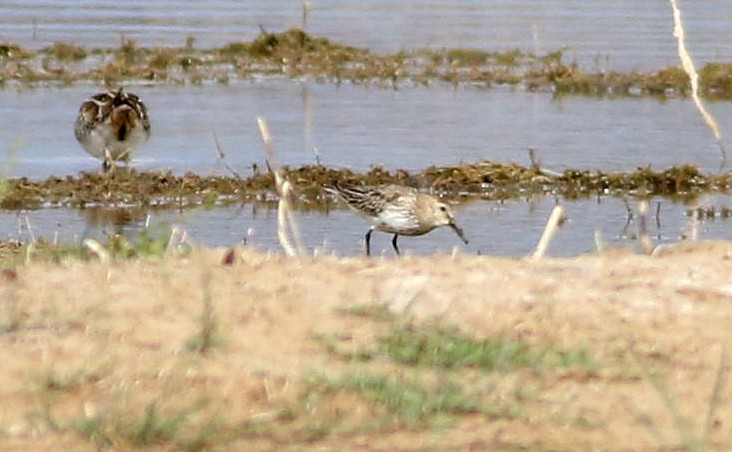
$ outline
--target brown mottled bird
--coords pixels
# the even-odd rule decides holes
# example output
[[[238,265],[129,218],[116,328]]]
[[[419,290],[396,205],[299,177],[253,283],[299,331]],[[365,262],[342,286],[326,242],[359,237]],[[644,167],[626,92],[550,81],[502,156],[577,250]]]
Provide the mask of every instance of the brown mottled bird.
[[[97,94],[82,103],[75,125],[75,134],[78,141],[88,153],[102,160],[102,168],[104,172],[111,170],[117,161],[129,162],[132,153],[146,143],[150,135],[150,123],[146,107],[139,97],[134,94],[125,92],[122,87],[115,91],[109,91]]]
[[[456,223],[453,215],[449,206],[430,195],[422,193],[413,188],[395,185],[360,186],[356,185],[343,185],[336,182],[333,187],[326,187],[326,191],[337,195],[347,202],[349,206],[372,222],[372,226],[365,235],[366,249],[366,254],[370,256],[370,238],[373,231],[378,230],[389,233],[393,233],[392,245],[396,253],[401,254],[397,245],[397,240],[400,235],[409,236],[421,236],[438,227],[445,226],[451,227],[462,240],[467,244],[463,231]]]

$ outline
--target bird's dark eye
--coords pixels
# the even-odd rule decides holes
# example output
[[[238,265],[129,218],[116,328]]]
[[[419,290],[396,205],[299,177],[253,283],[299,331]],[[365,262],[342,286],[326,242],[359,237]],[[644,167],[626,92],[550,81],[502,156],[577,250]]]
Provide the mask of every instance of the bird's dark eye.
[[[445,212],[447,212],[447,207],[443,205],[439,207],[440,211]]]

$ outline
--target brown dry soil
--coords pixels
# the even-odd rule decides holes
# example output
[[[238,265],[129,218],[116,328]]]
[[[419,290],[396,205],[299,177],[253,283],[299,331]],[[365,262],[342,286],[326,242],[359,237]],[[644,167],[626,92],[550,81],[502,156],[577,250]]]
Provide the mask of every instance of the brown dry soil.
[[[703,450],[731,449],[732,389],[728,355],[732,342],[732,242],[679,243],[648,256],[620,250],[568,259],[515,259],[467,255],[399,258],[289,258],[245,248],[230,250],[195,249],[184,255],[150,259],[100,261],[72,258],[53,263],[33,259],[0,275],[0,344],[4,357],[0,373],[0,450],[188,449],[273,450]],[[490,366],[485,358],[490,349],[496,353]]]
[[[669,67],[645,73],[605,71],[587,72],[572,63],[564,63],[562,50],[543,55],[533,55],[518,50],[506,52],[489,52],[470,48],[403,51],[391,54],[381,54],[332,42],[325,38],[310,36],[298,28],[279,33],[263,31],[251,42],[233,42],[219,48],[197,49],[193,36],[181,47],[140,47],[133,40],[122,39],[118,48],[89,49],[62,42],[36,52],[11,42],[0,42],[0,85],[29,86],[68,84],[91,81],[113,86],[131,82],[161,84],[181,84],[226,83],[238,79],[248,80],[256,76],[280,76],[312,79],[319,82],[368,84],[388,88],[410,85],[430,85],[436,83],[486,88],[498,85],[565,94],[604,96],[686,96],[690,91],[689,79],[680,67]],[[710,98],[732,99],[732,63],[708,63],[699,72],[700,94]]]

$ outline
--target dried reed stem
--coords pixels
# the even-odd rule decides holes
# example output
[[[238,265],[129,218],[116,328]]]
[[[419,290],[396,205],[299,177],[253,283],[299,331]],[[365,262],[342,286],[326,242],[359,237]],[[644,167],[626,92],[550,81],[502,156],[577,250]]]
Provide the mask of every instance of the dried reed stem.
[[[659,230],[661,227],[660,213],[661,211],[661,203],[657,201],[655,217],[656,221],[656,225]]]
[[[597,253],[601,254],[605,252],[605,244],[602,235],[601,231],[597,230],[595,230],[593,236],[595,245],[595,249]]]
[[[560,224],[564,221],[563,208],[560,206],[555,206],[550,216],[544,231],[533,255],[533,258],[543,258],[550,241],[556,233]]]
[[[301,240],[298,226],[294,217],[290,200],[293,193],[293,189],[290,183],[283,175],[279,166],[276,161],[275,151],[271,135],[266,120],[262,117],[257,117],[257,121],[261,137],[264,144],[267,157],[267,164],[274,176],[276,189],[279,196],[278,209],[278,238],[283,249],[288,256],[293,256],[304,255],[305,251]]]
[[[107,264],[111,261],[111,257],[109,252],[97,241],[91,238],[87,238],[82,241],[82,245],[85,247],[101,261],[102,263]]]
[[[680,11],[675,0],[670,0],[671,5],[673,12],[674,29],[673,34],[677,41],[678,52],[682,65],[682,67],[689,77],[692,91],[692,99],[707,125],[711,129],[720,148],[723,164],[726,160],[726,152],[722,142],[722,137],[717,123],[713,116],[707,111],[698,93],[698,74],[690,55],[686,48],[685,35]]]
[[[317,148],[314,144],[313,131],[313,121],[312,104],[310,100],[310,93],[307,85],[303,85],[302,92],[301,91],[302,97],[304,113],[304,125],[305,147],[306,151],[310,150],[314,153],[316,164],[317,166],[321,166],[321,161],[319,152]]]
[[[173,255],[179,252],[184,245],[190,246],[188,238],[187,231],[183,229],[174,226],[171,231],[165,251],[165,255]]]
[[[687,240],[692,241],[698,241],[698,232],[700,220],[699,215],[698,203],[693,209],[687,225]]]
[[[710,443],[710,438],[713,431],[717,410],[721,403],[721,394],[724,388],[727,378],[728,369],[727,364],[727,351],[726,347],[722,346],[714,386],[709,398],[708,409],[702,437],[704,441],[708,444]]]
[[[541,163],[536,149],[532,147],[528,147],[528,151],[530,162],[530,169],[541,174],[556,177],[561,177],[562,173],[554,171],[541,167]]]
[[[22,218],[25,225],[25,228],[29,235],[31,240],[31,243],[34,244],[36,243],[36,238],[31,225],[29,219],[28,215],[24,215]],[[19,220],[19,234],[22,229],[22,225],[20,217]]]
[[[306,29],[310,11],[311,7],[311,1],[309,0],[303,0],[302,3],[302,21],[303,29]]]
[[[218,139],[215,129],[213,132],[213,136],[217,151],[218,152],[219,160],[224,166],[228,170],[238,179],[241,180],[243,179],[240,174],[229,165],[225,160],[226,155]]]
[[[639,240],[645,254],[652,255],[654,246],[652,242],[648,233],[647,222],[647,217],[649,206],[648,200],[642,200],[639,204]]]

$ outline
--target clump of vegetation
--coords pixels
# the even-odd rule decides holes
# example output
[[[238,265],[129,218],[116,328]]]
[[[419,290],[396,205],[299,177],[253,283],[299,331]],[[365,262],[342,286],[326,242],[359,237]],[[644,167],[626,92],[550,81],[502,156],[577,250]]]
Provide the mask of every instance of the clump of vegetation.
[[[386,414],[375,420],[373,427],[382,429],[392,427],[423,428],[433,426],[438,426],[450,421],[455,416],[481,412],[482,408],[478,402],[467,395],[459,385],[445,381],[431,385],[394,376],[387,376],[365,373],[347,374],[336,379],[330,379],[325,377],[315,378],[311,381],[308,390],[308,403],[317,403],[316,400],[331,397],[341,391],[347,391],[384,410]]]
[[[248,42],[232,42],[218,49],[218,53],[223,56],[230,57],[234,57],[239,55],[243,56],[249,54],[252,44]]]
[[[17,44],[8,42],[2,42],[0,45],[0,60],[18,60],[27,59],[35,55],[32,51],[22,47]]]
[[[263,30],[258,37],[254,40],[249,48],[249,52],[252,56],[270,58],[272,57],[281,58],[294,54],[304,54],[309,52],[315,50],[315,41],[307,34],[301,30],[297,29],[292,29],[283,33],[269,33]]]
[[[211,274],[207,273],[203,275],[203,307],[201,315],[198,322],[199,326],[197,335],[190,339],[186,345],[188,349],[204,355],[208,354],[215,347],[221,345],[222,341],[219,330],[219,322],[214,307],[213,297],[211,291]]]
[[[522,341],[499,336],[480,340],[476,340],[462,333],[456,328],[436,326],[417,327],[395,322],[392,328],[386,333],[378,337],[376,344],[343,351],[336,338],[320,337],[330,352],[354,362],[366,362],[381,357],[409,366],[436,368],[442,371],[471,369],[482,372],[499,372],[506,373],[525,368],[536,370],[548,370],[564,368],[571,368],[585,373],[589,376],[596,375],[598,366],[587,349],[564,349],[549,345],[544,346],[530,345]]]
[[[205,82],[226,83],[235,77],[249,77],[254,74],[273,74],[333,81],[337,83],[345,80],[391,88],[403,82],[428,86],[434,82],[485,87],[496,85],[522,86],[526,89],[568,94],[599,96],[686,96],[689,91],[689,78],[679,66],[672,66],[647,73],[602,71],[588,71],[564,60],[562,49],[538,56],[518,49],[502,52],[471,48],[439,49],[417,49],[386,54],[336,43],[325,38],[313,36],[300,29],[294,28],[283,32],[270,32],[263,29],[252,41],[237,41],[212,49],[198,49],[193,46],[195,38],[190,36],[181,47],[141,47],[132,39],[122,39],[118,48],[85,49],[71,44],[60,42],[38,52],[32,52],[13,43],[0,43],[0,59],[13,63],[0,68],[0,83],[11,80],[28,85],[53,82],[67,84],[79,81],[103,81],[110,84],[132,79],[176,84],[187,83],[196,85]],[[700,72],[701,95],[713,98],[732,98],[731,63],[708,63]],[[71,63],[88,61],[91,56],[95,58],[90,66]],[[38,59],[46,70],[37,72]]]
[[[679,94],[684,94],[690,91],[690,82],[688,76],[681,67],[669,67],[647,75],[643,79],[643,88],[645,92],[654,95],[663,95],[671,92],[675,92]]]
[[[178,57],[178,53],[174,49],[168,48],[159,48],[154,50],[148,64],[152,69],[159,70],[166,70],[177,61]]]
[[[487,381],[504,378],[506,374],[528,369],[532,375],[559,370],[563,372],[569,370],[585,379],[598,376],[598,365],[588,350],[582,348],[572,349],[534,345],[500,336],[477,341],[453,328],[427,325],[407,326],[403,319],[358,309],[348,309],[347,314],[367,317],[392,324],[386,332],[375,339],[375,343],[354,347],[348,335],[342,336],[347,343],[342,345],[338,336],[321,336],[317,338],[331,354],[348,360],[354,366],[370,369],[370,365],[386,366],[399,365],[398,369],[411,368],[421,378],[405,378],[402,371],[391,372],[389,376],[367,372],[350,372],[337,378],[316,377],[310,384],[306,393],[306,402],[314,411],[343,399],[343,391],[356,399],[345,398],[352,405],[366,404],[372,407],[358,409],[373,414],[368,421],[357,426],[348,417],[334,418],[320,424],[318,431],[324,434],[334,430],[409,428],[416,429],[449,424],[460,416],[478,414],[493,419],[512,419],[520,413],[521,401],[529,395],[510,391],[495,394],[481,386],[480,395],[469,392],[464,382]]]
[[[389,358],[406,365],[434,367],[446,369],[471,368],[484,371],[509,371],[524,367],[539,369],[565,367],[576,367],[593,373],[597,366],[593,361],[588,351],[583,349],[565,350],[552,347],[532,347],[523,342],[502,337],[497,337],[479,341],[474,340],[454,329],[437,328],[433,329],[419,329],[412,327],[399,326],[388,334],[379,339],[380,345]]]
[[[86,260],[100,258],[107,260],[122,261],[145,258],[159,258],[169,254],[182,255],[191,250],[186,242],[172,243],[175,238],[175,234],[165,227],[158,230],[147,228],[133,238],[127,238],[117,234],[111,234],[103,244],[93,240],[85,243],[52,243],[42,237],[27,242],[11,239],[0,242],[0,268],[11,269],[30,262],[43,262],[60,263],[72,260]]]
[[[149,228],[145,228],[136,238],[130,240],[118,234],[110,235],[106,248],[110,253],[110,257],[116,260],[127,260],[139,258],[158,258],[163,256],[169,248],[171,236],[171,231],[167,228],[163,228],[156,232],[152,232]]]
[[[62,42],[56,42],[50,47],[43,50],[47,55],[55,58],[58,60],[63,62],[84,60],[89,55],[83,47],[77,46]]]
[[[732,98],[732,64],[728,63],[707,63],[702,69],[699,74],[700,80],[700,87],[701,91],[715,97],[727,98]]]
[[[452,65],[461,66],[473,66],[486,64],[488,60],[489,55],[487,52],[473,49],[453,49],[448,51],[447,52],[447,62]]]
[[[336,169],[318,165],[308,165],[300,167],[283,167],[284,174],[294,186],[297,197],[296,206],[302,209],[320,209],[328,207],[335,199],[325,195],[323,188],[337,181],[367,184],[394,183],[432,190],[447,198],[463,198],[470,195],[484,199],[504,199],[534,193],[551,193],[570,198],[598,195],[647,196],[667,196],[677,199],[690,199],[703,193],[728,191],[732,186],[732,176],[728,173],[702,174],[697,167],[689,165],[677,166],[656,172],[649,167],[641,167],[631,172],[606,173],[601,171],[577,170],[568,169],[560,173],[545,171],[535,166],[524,166],[513,163],[506,164],[488,161],[444,167],[430,166],[420,172],[411,173],[404,170],[390,171],[378,165],[362,175],[347,169]],[[0,208],[14,210],[39,208],[44,205],[84,208],[97,205],[125,205],[134,208],[169,208],[210,207],[244,202],[271,203],[275,192],[274,182],[270,173],[256,172],[248,177],[234,176],[203,176],[191,173],[177,175],[170,172],[142,172],[121,168],[112,174],[82,173],[78,176],[54,177],[39,181],[26,178],[7,179],[4,183],[4,195],[0,201]]]
[[[128,66],[136,64],[144,57],[145,51],[139,48],[137,43],[135,40],[122,38],[119,47],[114,54],[117,60]]]
[[[204,438],[213,436],[213,432],[206,432],[211,426],[198,426],[194,424],[193,416],[203,408],[205,404],[195,404],[189,407],[173,409],[162,409],[156,400],[147,404],[142,412],[121,412],[116,407],[112,407],[108,410],[102,410],[97,414],[90,416],[85,415],[76,420],[73,428],[79,435],[90,439],[99,447],[105,448],[113,446],[124,445],[135,448],[150,446],[159,446],[163,444],[174,445],[178,448],[186,449],[190,447],[203,446],[207,443]]]

